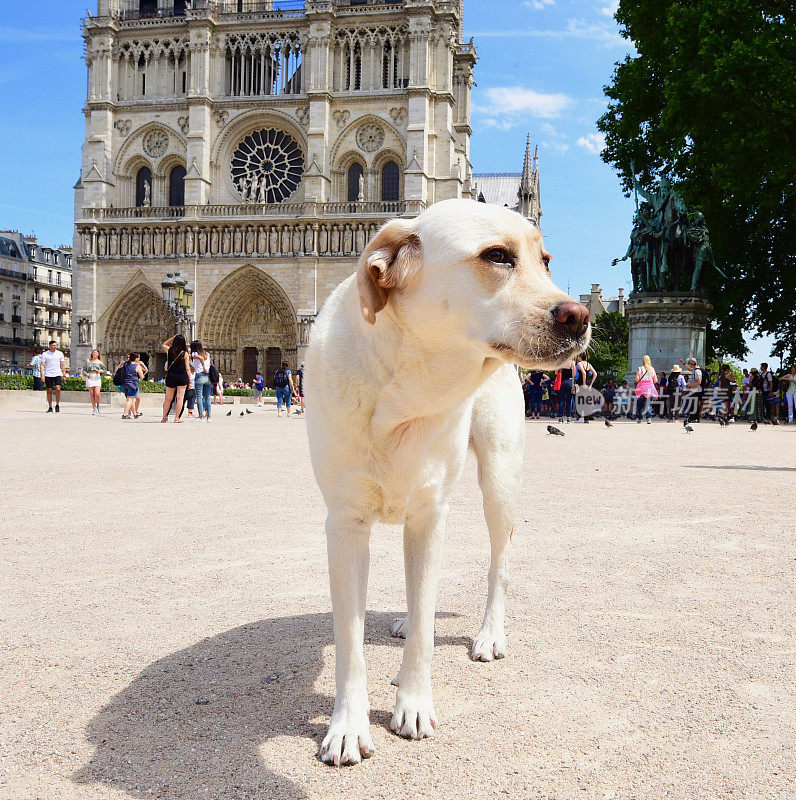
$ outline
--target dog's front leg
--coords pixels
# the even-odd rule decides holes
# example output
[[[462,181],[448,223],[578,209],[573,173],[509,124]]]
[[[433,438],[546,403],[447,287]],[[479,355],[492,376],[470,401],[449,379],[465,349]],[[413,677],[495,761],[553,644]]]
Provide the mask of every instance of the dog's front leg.
[[[370,523],[334,515],[330,513],[326,521],[327,546],[335,642],[336,698],[329,730],[321,745],[319,756],[324,762],[339,765],[358,763],[362,758],[371,756],[375,749],[369,733],[369,712],[364,655],[364,621],[369,560]]]
[[[431,666],[434,642],[434,618],[447,507],[440,508],[433,504],[422,504],[407,515],[404,531],[404,553],[408,608],[408,626],[402,664],[397,679],[398,686],[395,710],[390,725],[391,729],[403,737],[417,739],[433,736],[437,723],[434,707],[431,679]]]

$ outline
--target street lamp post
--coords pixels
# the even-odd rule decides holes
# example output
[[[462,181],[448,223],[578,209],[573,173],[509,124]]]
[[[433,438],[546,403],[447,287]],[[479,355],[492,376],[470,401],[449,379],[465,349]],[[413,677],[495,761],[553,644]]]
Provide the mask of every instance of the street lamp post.
[[[187,329],[189,339],[193,338],[193,319],[192,300],[194,290],[178,270],[174,273],[168,273],[166,278],[161,284],[163,298],[174,320],[174,334],[179,334],[183,330]]]

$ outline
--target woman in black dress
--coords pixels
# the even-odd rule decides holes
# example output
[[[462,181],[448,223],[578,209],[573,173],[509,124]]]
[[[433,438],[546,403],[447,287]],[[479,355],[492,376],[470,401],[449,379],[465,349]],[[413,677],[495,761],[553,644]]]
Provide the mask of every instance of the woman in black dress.
[[[167,355],[167,362],[168,366],[165,381],[166,390],[164,402],[162,423],[166,423],[169,409],[173,400],[175,400],[175,423],[183,422],[180,418],[185,393],[190,382],[189,372],[191,368],[189,355],[184,336],[176,335],[163,343],[163,348]]]

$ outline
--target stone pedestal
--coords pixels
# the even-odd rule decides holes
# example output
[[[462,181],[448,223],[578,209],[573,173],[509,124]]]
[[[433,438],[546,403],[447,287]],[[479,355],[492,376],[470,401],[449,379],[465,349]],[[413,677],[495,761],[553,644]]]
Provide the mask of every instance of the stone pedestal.
[[[704,364],[707,327],[712,306],[703,296],[693,293],[650,293],[644,292],[631,294],[626,303],[626,310],[629,326],[629,358],[627,380],[629,386],[633,386],[636,371],[641,364],[644,355],[649,355],[656,371],[668,373],[679,360],[694,356],[700,365]]]

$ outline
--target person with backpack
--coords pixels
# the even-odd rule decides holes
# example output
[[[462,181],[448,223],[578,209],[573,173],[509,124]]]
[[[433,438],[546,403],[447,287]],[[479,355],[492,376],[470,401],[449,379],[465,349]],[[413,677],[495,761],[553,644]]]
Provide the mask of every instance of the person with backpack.
[[[637,404],[637,423],[640,424],[645,413],[647,424],[651,424],[652,419],[652,400],[658,398],[658,392],[655,385],[659,379],[652,365],[649,355],[644,355],[641,364],[637,370],[635,377],[635,386],[634,393]]]
[[[283,361],[280,368],[275,371],[273,380],[276,393],[278,418],[282,416],[282,403],[284,402],[286,409],[286,418],[290,416],[291,398],[295,391],[291,371],[289,370],[287,361]]]
[[[140,354],[136,352],[131,352],[127,360],[120,365],[114,376],[114,382],[120,377],[122,390],[125,395],[125,403],[121,419],[127,420],[140,417],[141,413],[139,412],[140,400],[139,382],[147,375],[147,369],[140,359]]]
[[[253,384],[254,396],[257,408],[262,408],[262,395],[265,384],[264,380],[260,372],[257,372],[253,380]]]

